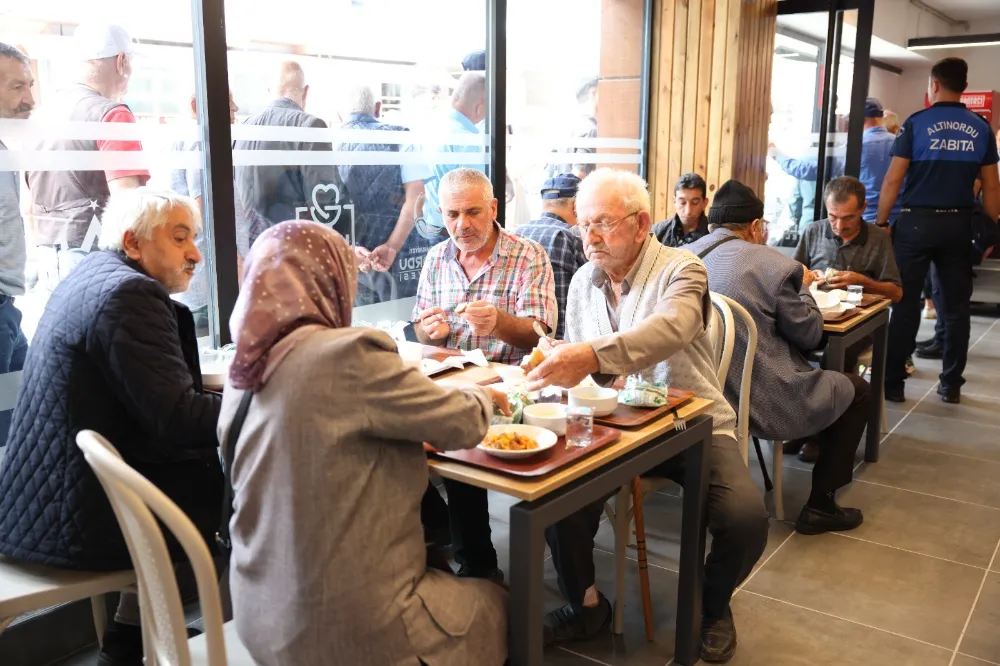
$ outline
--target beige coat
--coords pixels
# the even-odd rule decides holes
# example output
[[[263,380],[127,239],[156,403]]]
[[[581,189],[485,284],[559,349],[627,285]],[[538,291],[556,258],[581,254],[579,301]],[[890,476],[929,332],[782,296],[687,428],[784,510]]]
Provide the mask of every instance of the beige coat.
[[[390,337],[373,330],[352,328],[315,332],[290,353],[252,403],[238,443],[234,463],[235,508],[231,525],[233,544],[231,576],[235,620],[240,637],[260,666],[415,666],[419,659],[431,666],[502,664],[506,658],[506,595],[500,587],[484,581],[462,580],[427,568],[419,508],[429,477],[422,441],[444,449],[469,448],[482,440],[493,409],[487,392],[476,387],[465,391],[443,389],[403,364]],[[224,442],[243,392],[226,386],[218,435]]]

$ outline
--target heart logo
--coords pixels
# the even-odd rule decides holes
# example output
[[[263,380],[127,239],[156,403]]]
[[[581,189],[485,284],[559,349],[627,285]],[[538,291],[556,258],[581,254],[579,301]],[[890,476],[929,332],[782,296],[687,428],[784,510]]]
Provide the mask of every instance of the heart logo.
[[[317,184],[314,188],[312,192],[313,211],[322,216],[325,220],[329,220],[330,216],[324,206],[317,200],[320,193],[328,192],[332,190],[334,193],[334,204],[338,204],[340,196],[339,189],[336,184]]]

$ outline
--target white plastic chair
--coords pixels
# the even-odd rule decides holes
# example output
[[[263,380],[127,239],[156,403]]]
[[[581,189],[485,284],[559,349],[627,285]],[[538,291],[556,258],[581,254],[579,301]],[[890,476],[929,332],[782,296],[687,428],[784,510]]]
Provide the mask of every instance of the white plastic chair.
[[[748,342],[744,361],[738,410],[737,439],[744,460],[748,462],[749,422],[749,406],[753,365],[757,346],[757,328],[748,311],[735,301],[723,295],[711,292],[713,306],[709,332],[712,340],[720,385],[724,388],[735,347],[735,328],[734,311],[748,329]],[[635,504],[647,495],[668,485],[671,481],[667,479],[642,477],[638,488],[642,497],[637,497],[632,486],[624,485],[614,497],[606,503],[604,509],[612,526],[615,538],[616,578],[616,591],[613,618],[613,630],[615,634],[623,633],[626,551],[630,534],[630,526],[635,516]],[[644,544],[646,535],[637,533],[637,540]],[[651,625],[651,617],[646,617],[647,633]]]
[[[137,575],[146,666],[227,666],[227,646],[223,634],[223,616],[215,566],[207,544],[188,517],[162,491],[125,463],[112,445],[94,431],[82,431],[77,436],[77,444],[100,481],[111,503],[125,538]],[[160,519],[175,536],[189,559],[194,572],[204,621],[203,639],[208,647],[202,652],[206,658],[198,663],[192,660],[181,599],[168,549],[156,518]],[[232,650],[246,656],[240,663],[252,664],[241,645],[230,643]],[[235,632],[228,632],[233,640]]]

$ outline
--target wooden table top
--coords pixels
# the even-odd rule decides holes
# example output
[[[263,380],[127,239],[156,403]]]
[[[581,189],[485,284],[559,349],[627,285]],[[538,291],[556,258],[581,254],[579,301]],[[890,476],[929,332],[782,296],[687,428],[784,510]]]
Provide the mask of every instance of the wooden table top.
[[[858,325],[890,307],[891,303],[888,299],[884,299],[864,309],[853,317],[834,323],[826,323],[823,329],[828,333],[846,333]]]
[[[621,438],[616,442],[602,448],[577,462],[543,477],[530,479],[511,476],[467,465],[456,461],[428,456],[429,467],[441,476],[529,501],[537,499],[592,471],[659,436],[674,430],[674,415],[670,414],[639,429],[622,430]],[[678,410],[682,418],[692,418],[705,412],[713,404],[711,400],[696,397]]]

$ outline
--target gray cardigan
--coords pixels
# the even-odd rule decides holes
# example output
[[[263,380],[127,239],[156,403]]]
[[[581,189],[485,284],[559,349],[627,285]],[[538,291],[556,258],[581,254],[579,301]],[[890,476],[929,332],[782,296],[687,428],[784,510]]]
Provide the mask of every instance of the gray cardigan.
[[[849,379],[841,373],[816,369],[807,362],[805,354],[820,346],[823,336],[823,318],[814,300],[803,287],[803,265],[768,247],[735,240],[720,245],[704,258],[711,290],[734,299],[749,311],[758,329],[758,344],[753,369],[750,408],[750,431],[753,436],[776,440],[786,440],[817,434],[844,413],[853,399],[854,389]],[[737,405],[748,333],[744,327],[737,326],[735,348],[726,385],[726,396],[731,404]],[[719,228],[686,248],[698,254],[733,232]]]
[[[346,328],[313,333],[284,359],[260,393],[255,394],[237,446],[233,470],[235,495],[232,537],[231,583],[236,626],[241,639],[259,666],[319,666],[332,663],[417,666],[419,659],[431,666],[500,665],[506,660],[506,593],[493,583],[461,579],[425,567],[426,555],[418,507],[429,480],[423,441],[443,449],[468,448],[482,440],[492,415],[492,403],[484,389],[450,390],[438,386],[402,362],[390,337],[370,329]],[[226,385],[218,434],[224,442],[243,393]]]

